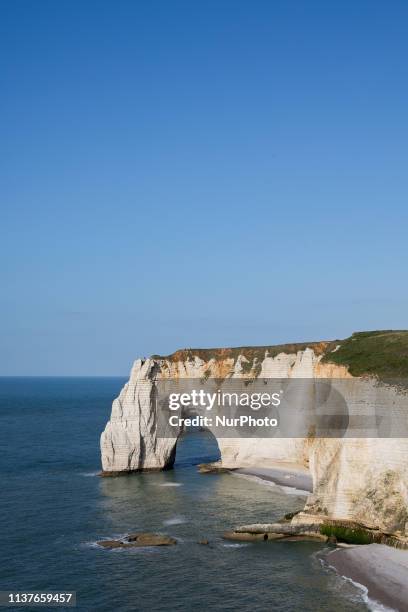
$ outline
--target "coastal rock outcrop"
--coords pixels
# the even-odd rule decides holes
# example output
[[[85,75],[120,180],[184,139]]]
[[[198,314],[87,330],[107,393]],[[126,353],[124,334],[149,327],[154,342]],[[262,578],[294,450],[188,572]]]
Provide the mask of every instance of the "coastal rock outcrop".
[[[330,544],[345,543],[352,545],[384,544],[401,549],[408,549],[408,541],[403,538],[384,533],[377,528],[369,528],[360,523],[345,519],[325,519],[321,517],[317,521],[315,516],[312,522],[307,514],[302,513],[304,522],[299,520],[290,522],[284,521],[268,524],[255,524],[236,527],[232,530],[224,533],[222,538],[227,539],[245,541],[265,541],[284,540],[288,541],[309,540],[322,540]]]
[[[150,547],[155,546],[169,546],[177,544],[177,540],[169,536],[155,533],[135,533],[127,536],[122,539],[112,540],[103,540],[98,542],[99,547],[100,546],[108,549],[121,548]]]
[[[350,385],[346,402],[375,419],[374,403],[384,408],[386,414],[395,414],[399,417],[392,422],[386,436],[377,438],[378,432],[373,430],[373,437],[358,437],[352,425],[338,438],[309,436],[302,438],[217,438],[221,459],[217,469],[274,466],[278,463],[306,466],[310,470],[313,480],[313,493],[308,497],[303,514],[334,519],[356,520],[369,527],[377,527],[386,532],[408,536],[408,404],[400,399],[407,391],[387,379],[405,376],[408,348],[408,332],[386,332],[357,333],[344,341],[322,342],[271,347],[179,351],[167,357],[156,356],[135,362],[128,381],[113,404],[111,416],[101,437],[101,450],[103,474],[129,473],[134,471],[168,469],[174,464],[178,435],[182,433],[182,427],[170,438],[159,436],[155,387],[157,380],[183,379],[296,378],[315,380],[330,379],[334,390],[336,380],[360,380],[357,394],[355,385]]]

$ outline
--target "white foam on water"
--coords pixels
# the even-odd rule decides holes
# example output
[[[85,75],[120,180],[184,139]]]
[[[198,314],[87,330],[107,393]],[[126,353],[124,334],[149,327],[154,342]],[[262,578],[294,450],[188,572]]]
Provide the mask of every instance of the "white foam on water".
[[[99,472],[95,471],[96,472],[89,472],[81,473],[80,475],[83,477],[93,477],[98,476]]]
[[[177,487],[182,486],[182,483],[176,483],[170,482],[172,483],[161,483],[156,486],[167,487]]]
[[[268,487],[277,488],[278,486],[275,482],[268,480],[263,479],[257,476],[253,475],[244,474],[231,471],[231,475],[235,477],[240,478],[261,484]]]
[[[158,549],[162,547],[148,546],[139,547],[121,548],[119,547],[111,549],[103,549],[110,553],[114,553],[132,554],[143,555],[150,554],[156,554],[160,551]]]
[[[171,518],[170,518],[163,521],[163,524],[166,525],[177,525],[182,524],[187,522],[187,520],[185,517],[181,516],[176,516]]]
[[[250,544],[238,543],[225,544],[227,543],[221,545],[225,548],[239,548],[246,547]]]
[[[375,600],[368,597],[368,588],[364,585],[353,580],[347,576],[341,575],[342,578],[348,582],[349,582],[362,591],[362,598],[364,602],[367,606],[371,612],[399,612],[396,610],[383,605]]]
[[[329,563],[326,558],[321,558],[319,551],[316,556],[320,562],[324,569],[329,569],[335,572],[334,573],[345,581],[351,584],[361,591],[361,597],[363,601],[371,612],[398,612],[398,610],[388,607],[373,599],[368,596],[368,588],[364,585],[350,578],[339,573],[336,568]]]
[[[310,495],[310,492],[294,487],[280,485],[276,485],[278,486],[287,494],[289,495],[306,496],[306,497]]]
[[[154,554],[159,552],[160,547],[152,546],[144,546],[125,548],[118,547],[114,548],[106,548],[100,545],[98,541],[102,541],[105,539],[114,539],[123,540],[125,536],[116,536],[114,537],[104,538],[101,540],[95,541],[83,542],[81,546],[107,552],[108,553],[147,554]]]
[[[310,495],[310,492],[290,486],[278,484],[270,480],[264,479],[258,476],[231,472],[233,476],[245,479],[254,482],[261,485],[279,489],[284,493],[288,495],[306,496],[306,497]]]
[[[85,542],[80,545],[86,547],[91,548],[95,548],[99,549],[102,548],[98,543],[97,541],[91,541],[89,542]]]

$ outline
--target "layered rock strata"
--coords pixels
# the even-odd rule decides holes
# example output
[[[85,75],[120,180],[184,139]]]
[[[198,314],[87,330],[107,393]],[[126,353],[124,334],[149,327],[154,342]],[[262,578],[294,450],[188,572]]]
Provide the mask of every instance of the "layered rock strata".
[[[346,431],[342,438],[322,438],[311,436],[303,438],[217,438],[221,456],[219,467],[228,469],[259,466],[263,467],[274,466],[278,463],[309,467],[313,480],[313,493],[308,497],[304,511],[305,515],[357,521],[369,527],[377,527],[388,533],[408,536],[408,412],[406,400],[400,401],[406,390],[371,376],[359,378],[359,387],[351,385],[347,402],[369,415],[373,413],[372,405],[374,400],[397,418],[393,420],[386,437],[353,437],[353,430]],[[113,404],[111,416],[101,437],[103,475],[125,474],[143,470],[159,470],[171,468],[175,459],[177,436],[167,438],[159,437],[155,387],[158,380],[168,379],[283,378],[321,380],[341,381],[354,379],[349,366],[340,362],[342,341],[259,348],[180,351],[168,357],[157,356],[135,362],[128,381]],[[347,357],[355,345],[348,339],[345,344]],[[355,367],[356,359],[353,352],[349,358]],[[391,332],[384,332],[387,341]]]

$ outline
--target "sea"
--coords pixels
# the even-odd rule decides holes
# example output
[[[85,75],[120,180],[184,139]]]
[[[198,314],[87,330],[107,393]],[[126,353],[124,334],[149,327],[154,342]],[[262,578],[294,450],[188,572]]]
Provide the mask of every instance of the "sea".
[[[216,439],[207,431],[191,431],[178,442],[175,469],[163,472],[135,474],[117,478],[101,478],[99,439],[110,414],[111,404],[125,382],[125,378],[13,378],[0,378],[0,431],[1,473],[0,514],[2,518],[0,568],[0,591],[76,592],[76,609],[93,612],[215,611],[247,612],[266,611],[354,612],[368,609],[362,590],[324,565],[320,558],[326,544],[307,542],[274,542],[242,543],[222,540],[223,532],[239,524],[276,521],[286,513],[302,508],[305,498],[285,491],[273,484],[231,473],[199,474],[197,464],[217,459],[219,455]],[[176,546],[106,550],[97,545],[99,540],[116,538],[138,531],[168,534],[178,540]],[[13,610],[39,609],[19,606]],[[209,545],[198,544],[205,538]]]

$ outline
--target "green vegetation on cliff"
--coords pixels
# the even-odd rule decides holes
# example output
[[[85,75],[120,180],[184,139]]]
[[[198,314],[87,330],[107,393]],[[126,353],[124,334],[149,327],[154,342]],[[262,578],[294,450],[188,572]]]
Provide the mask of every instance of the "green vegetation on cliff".
[[[383,544],[397,548],[406,550],[408,546],[407,542],[405,538],[401,538],[396,535],[385,533],[379,529],[367,527],[361,524],[348,520],[329,519],[320,526],[320,533],[328,537],[334,537],[337,541],[355,545],[365,545],[373,543]]]
[[[281,353],[293,354],[311,347],[317,355],[322,355],[323,362],[346,366],[353,376],[374,375],[383,380],[387,380],[408,377],[408,331],[396,330],[357,332],[345,340],[297,343],[267,346],[199,349],[183,349],[166,356],[153,355],[154,358],[172,361],[193,361],[196,356],[206,362],[212,359],[219,361],[227,359],[236,360],[240,354],[249,361],[242,363],[244,372],[257,376],[261,369],[260,365],[267,353],[269,357],[274,357]]]
[[[321,361],[347,366],[352,376],[374,375],[383,380],[408,377],[408,331],[396,330],[380,331],[358,332],[353,334],[350,338],[334,343],[341,346],[334,352],[328,350]]]
[[[344,542],[350,544],[366,545],[375,542],[379,535],[362,527],[357,527],[351,528],[346,526],[322,524],[320,528],[320,533],[329,537],[335,537],[340,542]]]
[[[180,360],[184,361],[193,360],[196,356],[207,362],[211,359],[221,360],[231,358],[235,361],[242,354],[251,364],[256,360],[262,362],[267,351],[269,357],[274,357],[281,353],[294,354],[307,348],[311,348],[319,355],[324,353],[329,344],[328,342],[306,342],[304,343],[297,343],[277,345],[245,347],[221,348],[195,349],[191,348],[179,350],[167,356],[153,355],[152,358],[164,359],[175,362]]]

